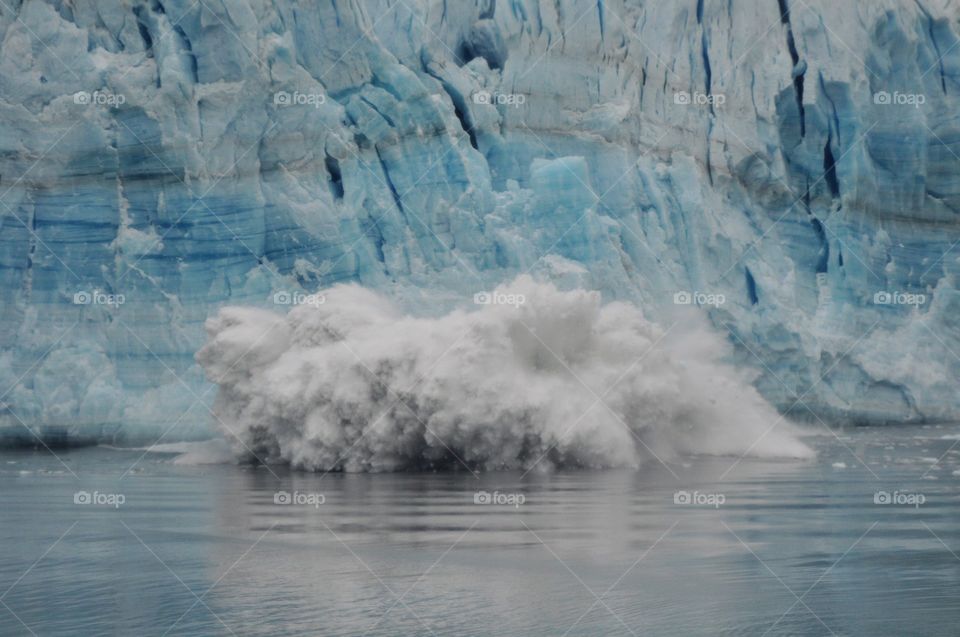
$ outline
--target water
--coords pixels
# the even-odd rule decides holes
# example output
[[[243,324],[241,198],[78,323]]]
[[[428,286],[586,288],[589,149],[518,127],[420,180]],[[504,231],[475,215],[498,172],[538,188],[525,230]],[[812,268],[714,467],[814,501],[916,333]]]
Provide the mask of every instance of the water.
[[[819,451],[816,461],[769,462],[706,457],[634,471],[481,474],[316,475],[229,465],[178,465],[171,454],[94,448],[58,453],[66,467],[48,453],[0,453],[0,630],[2,635],[607,635],[956,635],[960,624],[960,470],[960,427],[854,429],[808,439]],[[525,496],[520,506],[475,505],[477,490]],[[124,497],[122,505],[74,504],[76,491]],[[275,504],[277,490],[326,498],[322,504]],[[875,504],[876,491],[896,492],[902,502],[921,493],[923,504]],[[678,489],[712,501],[719,506],[674,503]]]

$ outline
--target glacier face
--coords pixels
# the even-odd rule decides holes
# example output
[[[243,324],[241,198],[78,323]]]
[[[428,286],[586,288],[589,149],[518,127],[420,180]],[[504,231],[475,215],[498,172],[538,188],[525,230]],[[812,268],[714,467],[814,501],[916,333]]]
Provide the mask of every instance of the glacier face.
[[[431,316],[472,304],[474,294],[526,273],[636,303],[648,318],[669,327],[678,301],[699,300],[716,328],[728,334],[737,364],[757,370],[759,392],[790,417],[874,423],[960,419],[960,299],[956,287],[960,234],[960,10],[953,0],[849,2],[791,0],[647,2],[540,0],[345,0],[300,4],[288,0],[32,1],[0,7],[0,392],[0,428],[21,434],[25,426],[66,426],[73,436],[130,440],[200,438],[209,432],[213,391],[193,358],[204,342],[203,322],[225,304],[285,309],[303,295],[344,281],[383,291],[409,312]]]

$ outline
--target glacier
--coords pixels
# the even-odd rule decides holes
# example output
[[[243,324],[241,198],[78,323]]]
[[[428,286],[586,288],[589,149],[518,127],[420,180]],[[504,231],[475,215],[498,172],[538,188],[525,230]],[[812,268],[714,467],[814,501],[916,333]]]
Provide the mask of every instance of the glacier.
[[[960,266],[960,11],[954,0],[831,2],[824,0],[696,0],[665,2],[606,0],[337,0],[321,3],[268,0],[16,0],[0,6],[0,408],[0,435],[17,439],[52,429],[72,440],[143,441],[205,439],[217,428],[216,387],[195,357],[208,340],[204,327],[243,306],[282,315],[321,290],[351,283],[384,296],[403,314],[435,319],[474,305],[474,296],[523,275],[640,307],[645,319],[669,331],[683,305],[696,305],[729,346],[726,362],[753,374],[755,390],[791,420],[865,424],[960,421],[960,298],[956,282]]]

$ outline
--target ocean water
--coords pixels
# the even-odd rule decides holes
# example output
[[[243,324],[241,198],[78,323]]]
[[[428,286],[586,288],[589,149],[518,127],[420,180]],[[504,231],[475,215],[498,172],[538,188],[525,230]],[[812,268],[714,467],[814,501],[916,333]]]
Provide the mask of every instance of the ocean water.
[[[957,635],[960,615],[960,426],[850,429],[806,438],[818,452],[817,459],[782,461],[699,457],[638,470],[483,473],[320,474],[225,464],[190,464],[175,454],[103,448],[0,453],[0,635],[728,635]]]

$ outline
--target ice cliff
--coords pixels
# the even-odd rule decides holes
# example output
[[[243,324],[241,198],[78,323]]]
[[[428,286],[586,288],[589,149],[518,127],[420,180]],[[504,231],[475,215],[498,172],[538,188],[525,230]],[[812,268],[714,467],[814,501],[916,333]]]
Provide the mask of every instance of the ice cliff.
[[[867,423],[960,419],[960,293],[960,222],[960,8],[955,1],[691,0],[660,2],[605,0],[340,0],[309,2],[254,0],[26,0],[0,5],[0,393],[0,427],[23,436],[26,427],[63,427],[75,438],[170,440],[207,435],[215,390],[193,358],[205,341],[204,322],[225,306],[258,306],[282,313],[331,285],[352,282],[388,295],[405,312],[429,318],[474,305],[474,296],[525,273],[562,287],[598,290],[606,301],[628,300],[666,331],[687,302],[700,308],[732,347],[728,362],[754,371],[759,392],[790,418]]]

